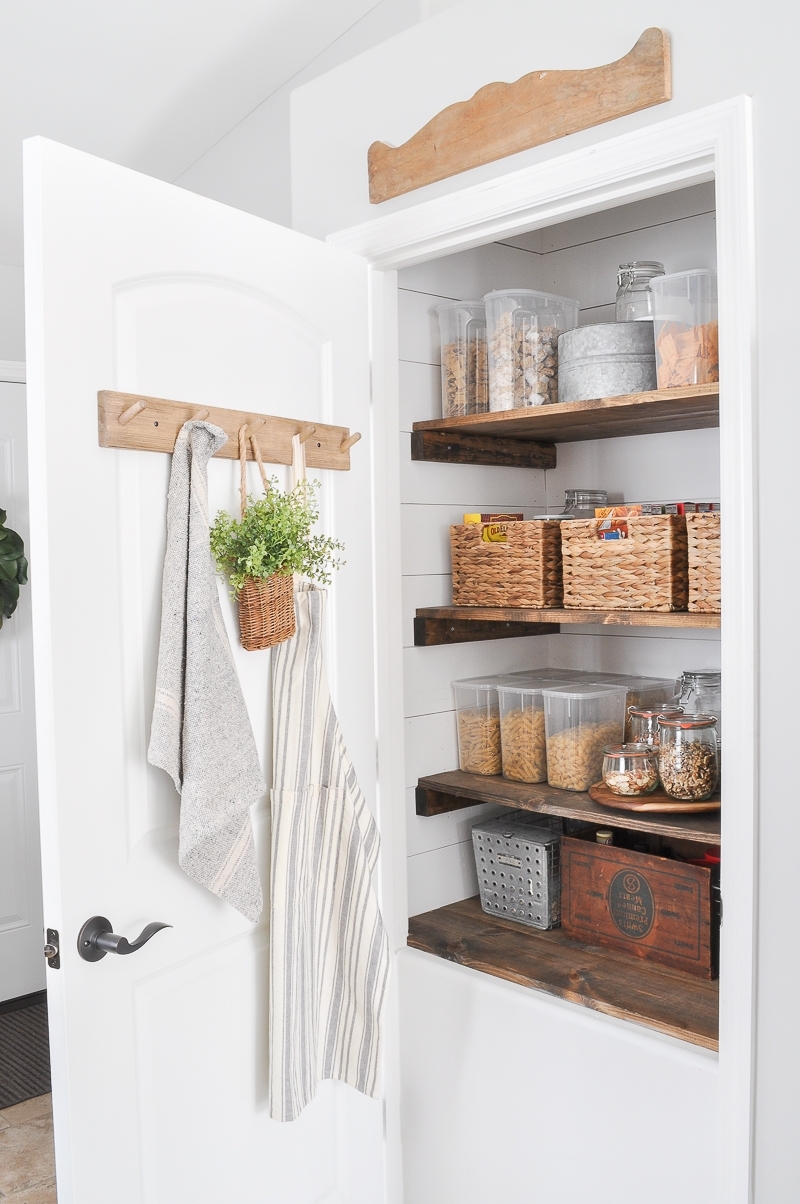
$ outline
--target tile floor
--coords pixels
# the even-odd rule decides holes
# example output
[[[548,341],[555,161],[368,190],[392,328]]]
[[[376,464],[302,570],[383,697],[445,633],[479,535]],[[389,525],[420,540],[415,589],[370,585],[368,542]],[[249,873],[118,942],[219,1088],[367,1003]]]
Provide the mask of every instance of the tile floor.
[[[12,1204],[56,1204],[56,1197],[51,1097],[48,1093],[0,1111],[0,1202]]]

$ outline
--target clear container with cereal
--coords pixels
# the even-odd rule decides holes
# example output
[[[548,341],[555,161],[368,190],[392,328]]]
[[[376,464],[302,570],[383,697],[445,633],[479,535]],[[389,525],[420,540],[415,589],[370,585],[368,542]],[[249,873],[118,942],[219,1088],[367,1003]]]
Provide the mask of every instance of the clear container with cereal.
[[[497,411],[551,404],[558,401],[558,336],[578,325],[579,303],[571,299],[528,289],[504,289],[488,293],[484,298],[487,326],[490,410]]]
[[[468,679],[453,682],[456,708],[459,755],[459,766],[462,771],[485,775],[499,775],[502,770],[500,717],[498,691],[498,676]]]
[[[626,689],[624,685],[602,685],[589,682],[575,683],[566,686],[547,688],[543,691],[545,718],[548,782],[553,787],[578,791],[585,791],[601,780],[605,745],[622,743],[625,718]]]
[[[489,407],[488,373],[485,308],[482,301],[469,302],[453,301],[437,306],[441,341],[442,410],[444,417],[454,417],[487,412]]]
[[[651,282],[653,299],[657,381],[658,389],[713,383],[719,380],[718,315],[716,273],[708,269],[696,269],[655,278]]]
[[[664,790],[672,797],[685,801],[703,801],[709,798],[717,787],[719,776],[719,768],[716,733],[717,718],[713,715],[683,714],[679,716],[663,717],[659,720],[660,733],[658,753],[659,773]]]
[[[529,783],[541,783],[547,780],[546,744],[543,693],[545,688],[567,683],[564,678],[542,677],[537,681],[523,673],[515,676],[518,680],[507,678],[498,685],[501,738],[502,772],[507,779]]]

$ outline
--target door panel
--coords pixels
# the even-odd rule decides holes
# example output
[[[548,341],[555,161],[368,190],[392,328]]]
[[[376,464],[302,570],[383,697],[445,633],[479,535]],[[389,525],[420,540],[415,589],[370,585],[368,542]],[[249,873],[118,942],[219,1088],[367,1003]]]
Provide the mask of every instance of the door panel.
[[[108,1204],[112,1184],[115,1204],[309,1203],[322,1200],[374,1204],[382,1198],[382,1106],[339,1084],[326,1084],[297,1123],[281,1126],[267,1116],[268,915],[255,926],[183,874],[177,863],[178,798],[168,777],[145,763],[156,666],[169,456],[97,447],[96,392],[108,388],[347,425],[364,433],[348,473],[321,473],[323,529],[345,540],[347,563],[332,591],[326,654],[345,733],[366,796],[374,800],[374,742],[366,267],[362,261],[282,228],[52,143],[37,139],[26,145],[26,255],[32,425],[46,456],[36,460],[35,546],[47,548],[47,572],[36,593],[37,697],[44,700],[41,723],[46,923],[62,931],[62,970],[49,972],[54,1030],[53,1080],[60,1204]],[[235,610],[220,582],[223,612],[264,769],[270,777],[269,652],[246,653],[239,647]],[[88,964],[79,960],[74,941],[85,918],[100,913],[131,938],[151,919],[173,924],[135,955]],[[238,463],[212,460],[209,481],[211,511],[238,508]],[[265,800],[253,812],[262,883],[268,890],[269,815]],[[258,474],[251,465],[250,486],[258,493]],[[283,486],[288,474],[283,466],[273,469]]]
[[[23,587],[16,612],[0,628],[0,1001],[38,992],[45,987],[40,869],[30,587]],[[0,506],[8,512],[7,525],[19,532],[29,550],[27,445],[24,385],[0,382]]]

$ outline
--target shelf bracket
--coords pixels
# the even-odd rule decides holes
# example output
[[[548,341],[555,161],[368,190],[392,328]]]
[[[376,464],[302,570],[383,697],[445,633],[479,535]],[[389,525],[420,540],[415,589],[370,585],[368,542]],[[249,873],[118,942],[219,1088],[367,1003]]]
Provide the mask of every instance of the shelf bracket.
[[[559,634],[561,625],[555,623],[534,623],[497,620],[484,620],[431,618],[416,616],[414,620],[414,645],[420,647],[510,638]]]
[[[492,436],[484,434],[470,434],[454,431],[445,432],[424,430],[413,432],[411,438],[411,459],[418,461],[548,469],[556,468],[557,456],[555,444],[539,442],[507,436]]]

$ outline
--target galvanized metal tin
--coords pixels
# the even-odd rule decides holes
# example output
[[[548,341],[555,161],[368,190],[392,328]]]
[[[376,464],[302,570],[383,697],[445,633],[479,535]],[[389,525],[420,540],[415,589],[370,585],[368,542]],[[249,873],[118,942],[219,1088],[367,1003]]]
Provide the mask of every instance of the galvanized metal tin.
[[[542,816],[521,813],[517,816],[504,816],[478,824],[471,830],[482,906],[484,912],[540,929],[550,929],[560,925],[560,863],[561,821]]]
[[[562,334],[559,339],[558,402],[579,401],[656,390],[656,371],[653,322],[636,322],[603,323],[580,327]]]

